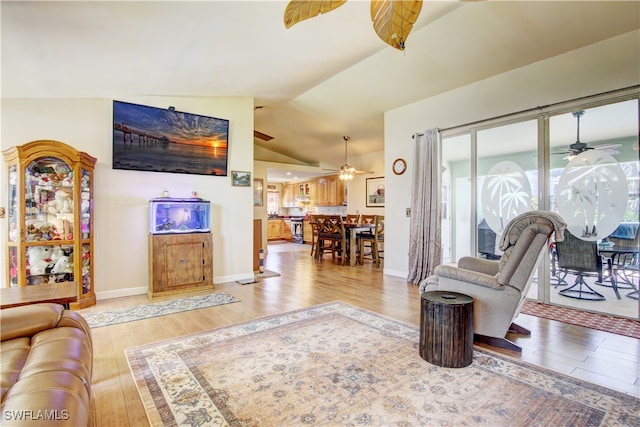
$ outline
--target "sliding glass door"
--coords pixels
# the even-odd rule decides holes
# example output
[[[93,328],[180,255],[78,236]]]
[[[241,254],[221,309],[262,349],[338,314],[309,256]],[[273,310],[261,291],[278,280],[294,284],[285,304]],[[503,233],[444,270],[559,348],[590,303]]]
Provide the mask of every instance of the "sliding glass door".
[[[537,120],[526,121],[477,131],[477,204],[477,232],[478,238],[477,253],[487,258],[499,258],[502,253],[498,246],[504,228],[510,220],[523,213],[536,209],[538,205],[537,192],[538,186],[537,153]]]
[[[442,222],[443,262],[454,262],[466,254],[497,260],[501,255],[499,240],[503,229],[509,220],[521,213],[536,209],[547,209],[559,213],[568,224],[572,244],[578,245],[573,253],[594,252],[591,265],[570,266],[557,245],[552,245],[529,293],[529,298],[549,303],[631,318],[639,318],[640,311],[638,261],[639,206],[638,99],[634,99],[588,106],[572,105],[556,111],[544,111],[509,122],[498,122],[465,129],[459,133],[444,133],[442,138],[443,188],[443,217]]]
[[[475,251],[472,251],[474,237],[470,238],[470,232],[473,228],[471,224],[476,224],[472,218],[474,211],[470,207],[470,202],[473,198],[475,191],[471,178],[472,155],[471,151],[472,145],[470,133],[451,137],[442,140],[442,162],[443,166],[442,187],[442,198],[443,202],[442,217],[442,255],[444,263],[453,262],[464,256],[475,255]]]
[[[638,157],[638,100],[630,100],[590,108],[578,109],[549,117],[550,168],[548,173],[550,186],[550,209],[559,213],[568,225],[569,239],[553,253],[550,299],[551,303],[624,317],[637,318],[640,308],[638,297],[638,194],[639,166]],[[562,253],[562,248],[571,253],[571,258]]]

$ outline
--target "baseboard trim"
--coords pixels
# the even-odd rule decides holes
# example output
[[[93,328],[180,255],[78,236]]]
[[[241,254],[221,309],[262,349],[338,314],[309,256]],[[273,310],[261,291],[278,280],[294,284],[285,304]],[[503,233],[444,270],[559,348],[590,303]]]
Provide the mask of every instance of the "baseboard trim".
[[[143,286],[145,287],[140,287],[120,289],[113,290],[107,291],[96,292],[96,297],[97,301],[102,300],[131,296],[143,294],[147,294],[148,286]]]
[[[127,288],[104,291],[96,292],[96,300],[104,300],[108,299],[132,296],[136,295],[147,294],[148,290],[148,286],[139,287]],[[246,273],[248,274],[227,275],[229,276],[214,277],[213,282],[215,284],[234,282],[240,280],[244,280],[255,277],[254,273]]]

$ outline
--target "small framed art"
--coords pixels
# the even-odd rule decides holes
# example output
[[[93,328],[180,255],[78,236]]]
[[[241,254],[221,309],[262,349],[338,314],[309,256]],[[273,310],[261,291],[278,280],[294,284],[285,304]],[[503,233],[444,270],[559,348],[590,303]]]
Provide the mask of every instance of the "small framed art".
[[[237,171],[231,171],[232,184],[233,186],[250,187],[251,185],[251,172]]]
[[[263,206],[264,192],[264,187],[263,182],[264,182],[262,178],[254,178],[253,183],[254,206]]]
[[[374,178],[366,178],[366,207],[384,207],[385,203],[385,190],[384,177],[378,177]]]

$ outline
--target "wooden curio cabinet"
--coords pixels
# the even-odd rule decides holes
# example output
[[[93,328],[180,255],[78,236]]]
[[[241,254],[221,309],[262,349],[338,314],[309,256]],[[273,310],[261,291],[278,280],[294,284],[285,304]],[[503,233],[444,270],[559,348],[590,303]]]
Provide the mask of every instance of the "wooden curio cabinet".
[[[3,153],[8,172],[8,202],[7,283],[9,287],[38,285],[60,282],[76,282],[78,301],[69,305],[75,309],[94,305],[96,301],[94,286],[93,255],[93,179],[95,158],[59,141],[40,140],[7,149]]]

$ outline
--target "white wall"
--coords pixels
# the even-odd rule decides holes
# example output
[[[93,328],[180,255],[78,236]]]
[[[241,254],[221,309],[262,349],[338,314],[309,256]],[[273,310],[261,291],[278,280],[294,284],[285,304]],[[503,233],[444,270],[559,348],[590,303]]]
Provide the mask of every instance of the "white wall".
[[[361,174],[356,174],[353,179],[347,183],[347,207],[348,213],[356,213],[357,210],[360,214],[368,214],[385,215],[385,208],[381,207],[366,207],[366,178],[385,177],[384,168],[384,150],[372,153],[350,157],[349,161],[357,170],[364,171],[370,171],[373,173]]]
[[[640,84],[640,31],[634,31],[605,41],[518,69],[390,111],[385,114],[385,174],[387,183],[385,234],[385,254],[384,273],[400,277],[408,277],[409,218],[405,216],[405,208],[410,206],[411,182],[413,171],[413,134],[434,127],[442,129],[528,109]],[[391,171],[391,164],[398,156],[407,160],[407,173],[397,177]]]
[[[147,292],[148,281],[148,201],[160,195],[165,188],[174,197],[188,197],[195,190],[200,197],[211,201],[214,262],[214,282],[219,283],[252,277],[252,223],[254,214],[252,188],[232,187],[230,176],[224,177],[117,170],[112,169],[112,99],[104,98],[85,99],[2,99],[2,112],[1,149],[40,139],[58,140],[97,158],[94,181],[94,243],[95,289],[99,299]],[[116,98],[117,100],[163,108],[173,106],[179,111],[230,119],[229,152],[229,170],[253,171],[253,98],[212,98],[138,97],[134,98]],[[7,206],[6,167],[3,161],[0,171],[0,206]],[[4,244],[0,250],[0,274],[6,275],[6,250]],[[0,241],[7,242],[6,220],[0,220]]]

